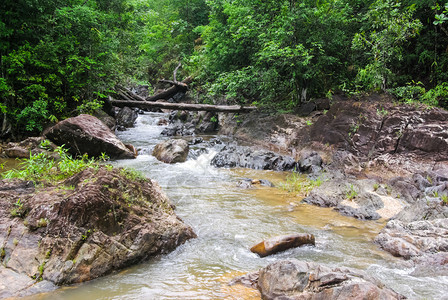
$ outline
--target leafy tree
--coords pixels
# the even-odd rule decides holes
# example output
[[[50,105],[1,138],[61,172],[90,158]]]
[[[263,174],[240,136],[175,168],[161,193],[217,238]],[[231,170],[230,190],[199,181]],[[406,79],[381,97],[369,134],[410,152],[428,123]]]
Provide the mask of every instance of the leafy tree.
[[[416,36],[421,26],[421,21],[412,18],[415,10],[414,5],[408,7],[404,10],[401,10],[401,4],[392,0],[377,0],[371,6],[369,10],[363,19],[368,27],[356,34],[353,40],[353,48],[367,51],[370,56],[370,60],[368,64],[359,71],[358,78],[368,89],[376,88],[380,88],[385,91],[388,79],[393,74],[391,68],[391,63],[394,59],[403,60],[403,51],[402,44],[411,38]]]

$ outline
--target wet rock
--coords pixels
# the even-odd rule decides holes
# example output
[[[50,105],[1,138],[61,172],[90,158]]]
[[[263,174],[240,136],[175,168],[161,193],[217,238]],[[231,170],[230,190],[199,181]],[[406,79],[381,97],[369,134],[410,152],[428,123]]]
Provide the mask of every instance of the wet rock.
[[[381,248],[395,256],[399,256],[407,259],[429,253],[444,252],[448,252],[448,241],[446,238],[448,235],[448,218],[436,219],[429,221],[416,221],[408,223],[404,223],[398,220],[392,220],[388,222],[386,226],[375,239],[375,241]]]
[[[375,299],[405,299],[405,297],[384,286],[381,282],[362,271],[346,268],[332,268],[315,263],[295,260],[283,260],[271,264],[266,267],[259,270],[258,273],[252,273],[233,280],[232,284],[240,283],[250,287],[256,286],[261,293],[263,299]]]
[[[355,208],[350,206],[344,205],[339,205],[333,209],[337,211],[341,214],[345,216],[353,217],[357,219],[364,220],[377,220],[381,218],[381,216],[375,211],[371,209],[363,207]]]
[[[50,282],[45,280],[41,281],[37,281],[24,274],[21,274],[14,271],[3,266],[0,266],[0,299],[16,297],[23,297],[39,293],[48,292],[56,289],[58,287]]]
[[[170,124],[169,126],[164,129],[161,133],[162,136],[193,136],[195,133],[195,125],[191,123],[187,123],[183,124],[178,122],[176,123]]]
[[[414,267],[414,271],[410,274],[413,276],[425,277],[444,276],[448,276],[448,252],[440,252],[438,253],[428,254],[424,256],[417,257],[413,259]]]
[[[231,145],[226,146],[212,159],[211,164],[217,167],[223,167],[228,168],[239,167],[263,170],[277,170],[275,171],[293,170],[296,166],[295,160],[291,157],[277,154],[271,151],[261,150],[256,150],[246,147]]]
[[[309,195],[302,200],[305,203],[312,204],[321,207],[335,207],[341,202],[345,199],[345,194],[344,190],[346,186],[346,180],[329,180],[320,186],[313,189],[309,194]]]
[[[254,185],[258,185],[270,187],[275,187],[275,185],[271,182],[269,180],[261,179],[257,179],[243,178],[237,182],[237,186],[244,189],[252,188]]]
[[[167,120],[163,118],[162,118],[158,120],[157,125],[160,126],[168,125],[168,120]]]
[[[135,156],[115,135],[105,124],[95,117],[90,115],[82,114],[82,115],[64,120],[44,132],[45,136],[57,145],[65,145],[71,154],[78,155],[82,155],[86,153],[90,156],[98,157],[104,153],[112,158],[135,158]]]
[[[165,136],[192,136],[196,134],[203,134],[216,132],[218,128],[218,119],[216,114],[211,112],[193,112],[177,111],[173,111],[170,115],[169,119],[170,123],[167,128],[164,129],[161,134]]]
[[[248,178],[244,178],[240,180],[236,183],[237,187],[244,189],[249,189],[253,187],[252,183],[252,179]]]
[[[198,137],[191,139],[189,143],[191,145],[196,145],[204,142],[204,139],[201,137]]]
[[[175,139],[171,139],[166,141],[165,141],[156,145],[152,154],[159,160],[166,163],[172,163],[185,162],[187,158],[189,151],[189,146],[187,140]]]
[[[94,116],[100,120],[108,127],[113,131],[115,130],[116,126],[116,122],[115,118],[107,114],[105,111],[101,110],[96,110],[94,114]]]
[[[310,234],[292,234],[290,235],[280,236],[268,239],[253,246],[250,251],[257,254],[261,257],[263,257],[277,253],[291,248],[295,248],[304,245],[315,245],[315,239],[314,235]]]
[[[44,137],[30,137],[18,143],[8,143],[7,147],[4,149],[4,153],[10,158],[30,158],[30,154],[35,155],[41,153],[48,153],[49,155],[53,154],[49,151],[55,150],[57,146],[49,141],[43,148],[42,144],[44,141]]]
[[[116,122],[118,126],[121,126],[127,128],[133,127],[136,120],[138,116],[138,112],[128,107],[123,107],[119,112],[116,117]]]
[[[309,152],[303,155],[303,156],[299,161],[298,163],[300,171],[305,172],[313,171],[312,167],[316,168],[317,167],[319,171],[323,162],[321,157],[317,152],[313,151],[314,152]]]
[[[2,249],[0,273],[8,272],[7,279],[2,278],[1,285],[17,278],[14,290],[8,290],[8,296],[20,296],[22,290],[29,288],[28,284],[34,282],[52,283],[58,285],[77,283],[97,278],[118,269],[146,260],[155,255],[168,252],[189,239],[195,237],[194,232],[175,215],[172,204],[156,182],[149,179],[127,177],[125,171],[118,169],[110,171],[102,167],[97,170],[89,169],[83,171],[55,186],[50,185],[28,194],[22,188],[22,193],[17,194],[15,190],[0,190],[0,245]],[[20,217],[13,217],[11,211],[16,208],[18,199],[26,213]],[[4,179],[0,186],[14,183]],[[43,291],[37,285],[33,285],[37,292]],[[51,285],[42,288],[47,291]],[[14,181],[21,187],[20,181]]]

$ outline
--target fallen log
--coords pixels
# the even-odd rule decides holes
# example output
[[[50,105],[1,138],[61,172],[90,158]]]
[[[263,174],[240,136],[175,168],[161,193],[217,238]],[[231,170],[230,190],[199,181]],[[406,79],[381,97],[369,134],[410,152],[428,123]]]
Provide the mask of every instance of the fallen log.
[[[243,106],[235,105],[231,106],[221,105],[197,104],[178,103],[160,102],[136,101],[110,100],[111,104],[118,107],[136,107],[141,109],[150,108],[156,108],[177,110],[194,111],[209,111],[214,112],[237,113],[247,113],[253,111],[257,109],[257,107],[251,106]]]
[[[136,94],[130,90],[124,87],[120,86],[117,85],[115,88],[116,93],[124,99],[126,100],[133,101],[145,101],[145,98],[142,97]]]
[[[160,82],[164,82],[172,84],[172,86],[164,91],[160,93],[150,96],[145,99],[147,101],[155,101],[163,99],[168,99],[175,95],[176,93],[181,92],[186,92],[188,89],[188,84],[192,82],[192,77],[188,77],[181,81],[171,81],[163,79],[158,81]]]

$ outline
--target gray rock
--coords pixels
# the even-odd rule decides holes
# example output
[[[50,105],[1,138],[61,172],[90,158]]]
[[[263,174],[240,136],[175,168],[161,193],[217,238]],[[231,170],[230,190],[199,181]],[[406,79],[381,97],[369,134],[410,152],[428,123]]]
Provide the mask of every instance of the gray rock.
[[[252,273],[232,280],[231,284],[244,284],[245,286],[252,287],[256,286],[261,293],[262,299],[282,299],[286,300],[303,299],[405,299],[405,297],[386,287],[380,282],[366,273],[358,270],[346,268],[330,268],[326,266],[315,263],[295,260],[284,260],[275,262],[264,268],[260,269],[258,273]]]
[[[386,226],[375,239],[375,241],[381,248],[395,256],[399,256],[408,259],[430,253],[444,252],[448,252],[448,241],[446,238],[448,235],[448,218],[436,219],[429,221],[416,221],[408,223],[404,223],[398,220],[392,220],[388,222]]]
[[[133,127],[136,120],[138,116],[138,112],[128,107],[123,107],[119,112],[116,117],[116,121],[117,125],[127,128]]]
[[[322,163],[323,162],[321,157],[318,153],[313,151],[314,152],[307,153],[300,159],[298,163],[300,171],[305,172],[309,171],[313,167],[321,167]]]
[[[165,141],[156,145],[152,154],[159,160],[166,163],[172,163],[185,162],[187,158],[189,151],[189,145],[186,140],[176,139],[171,139],[166,141]]]
[[[296,166],[295,160],[291,157],[277,154],[271,151],[261,150],[254,150],[247,147],[229,145],[226,146],[212,159],[211,164],[217,167],[225,167],[227,168],[240,167],[263,170],[277,170],[275,171],[293,170]]]
[[[339,205],[333,209],[337,211],[341,214],[345,216],[353,217],[357,219],[364,220],[377,220],[381,218],[381,217],[378,213],[371,209],[363,207],[358,208],[354,208],[349,206],[343,205]]]

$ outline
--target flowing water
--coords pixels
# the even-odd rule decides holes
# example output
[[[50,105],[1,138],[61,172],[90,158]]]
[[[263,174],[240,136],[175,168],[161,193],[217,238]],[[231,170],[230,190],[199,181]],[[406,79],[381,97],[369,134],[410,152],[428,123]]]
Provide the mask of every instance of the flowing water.
[[[176,212],[187,223],[193,227],[198,236],[166,255],[161,255],[147,262],[90,282],[60,289],[49,294],[32,297],[43,299],[260,299],[256,291],[238,286],[229,288],[226,283],[234,276],[259,269],[276,260],[292,258],[323,263],[333,266],[344,266],[362,269],[375,276],[392,288],[412,299],[442,299],[448,295],[448,277],[414,277],[408,274],[413,271],[399,266],[400,260],[380,250],[371,242],[385,223],[372,221],[364,222],[342,216],[329,209],[300,204],[290,205],[298,200],[277,188],[259,187],[255,189],[242,189],[235,186],[238,179],[243,177],[267,179],[277,184],[285,180],[286,173],[240,169],[217,169],[209,165],[215,149],[184,163],[170,165],[159,162],[150,153],[155,145],[165,138],[160,136],[163,127],[156,125],[160,118],[166,118],[164,114],[148,113],[138,118],[136,127],[117,134],[119,138],[141,149],[140,154],[136,159],[115,161],[114,165],[134,168],[149,177],[157,180],[177,207]],[[291,233],[313,233],[316,237],[316,246],[293,249],[268,257],[260,258],[249,251],[250,247],[266,238]]]

